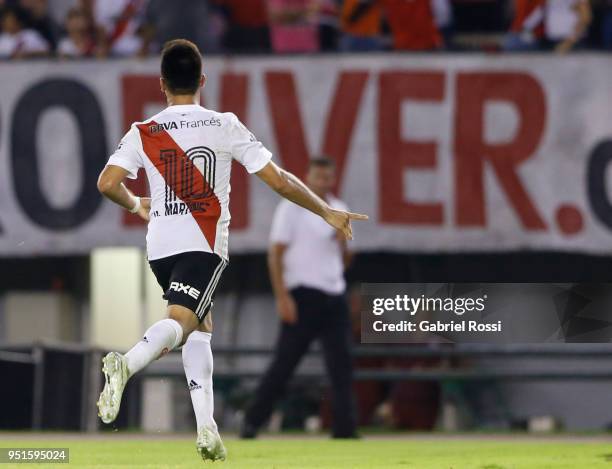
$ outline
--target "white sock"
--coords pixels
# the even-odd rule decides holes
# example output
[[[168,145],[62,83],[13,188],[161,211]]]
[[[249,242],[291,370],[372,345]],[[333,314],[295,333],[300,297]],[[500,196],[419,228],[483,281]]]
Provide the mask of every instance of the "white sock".
[[[189,389],[196,419],[197,429],[199,430],[203,427],[207,427],[216,431],[217,427],[213,417],[214,408],[213,387],[212,374],[213,376],[213,358],[210,344],[211,334],[199,331],[194,331],[189,336],[182,349],[182,360]]]
[[[143,339],[127,352],[126,356],[130,377],[153,361],[177,347],[182,342],[183,331],[181,326],[177,321],[168,318],[159,321],[152,325],[145,333]]]

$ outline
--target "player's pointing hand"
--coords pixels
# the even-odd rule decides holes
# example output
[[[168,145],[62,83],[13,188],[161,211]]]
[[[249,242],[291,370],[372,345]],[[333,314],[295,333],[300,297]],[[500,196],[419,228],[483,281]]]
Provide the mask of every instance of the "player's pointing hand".
[[[348,241],[353,239],[351,223],[351,220],[366,220],[369,218],[367,215],[344,211],[330,208],[324,218],[328,224],[340,231]]]

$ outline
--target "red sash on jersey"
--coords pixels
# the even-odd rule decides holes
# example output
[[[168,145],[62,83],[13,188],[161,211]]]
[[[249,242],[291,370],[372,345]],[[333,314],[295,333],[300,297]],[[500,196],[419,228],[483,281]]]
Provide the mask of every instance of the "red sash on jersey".
[[[109,46],[112,46],[124,33],[131,20],[136,16],[142,5],[142,0],[130,0],[124,9],[119,17],[116,22],[113,30],[110,34],[108,38]]]
[[[544,9],[546,8],[544,0],[518,0],[515,5],[515,17],[511,27],[511,31],[519,33],[523,31],[527,31],[531,32],[537,37],[542,37],[544,34],[544,23],[543,25]]]
[[[190,212],[209,244],[214,252],[217,225],[221,212],[221,207],[217,197],[200,171],[187,156],[185,152],[174,140],[166,130],[156,130],[153,134],[149,129],[154,128],[159,129],[157,122],[151,121],[145,124],[138,125],[145,154],[157,169],[164,179],[167,185],[180,200],[188,206],[202,205],[207,208],[202,211],[197,210]],[[166,161],[162,157],[167,152],[173,152],[173,156],[185,171],[179,171],[180,175],[189,173],[189,178],[183,177],[169,178],[165,170]]]

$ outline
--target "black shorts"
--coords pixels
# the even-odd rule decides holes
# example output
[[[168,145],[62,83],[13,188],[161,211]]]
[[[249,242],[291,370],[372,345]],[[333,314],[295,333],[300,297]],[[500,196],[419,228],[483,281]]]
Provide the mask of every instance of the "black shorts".
[[[211,253],[195,251],[192,251],[150,261],[149,264],[157,280],[164,292],[163,298],[167,300],[169,305],[181,305],[193,311],[201,323],[212,307],[214,293],[222,273],[228,263],[219,256]]]

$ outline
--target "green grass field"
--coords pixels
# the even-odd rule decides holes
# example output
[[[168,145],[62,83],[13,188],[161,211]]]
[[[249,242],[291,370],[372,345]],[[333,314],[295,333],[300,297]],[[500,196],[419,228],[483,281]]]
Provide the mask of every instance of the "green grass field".
[[[301,468],[333,469],[358,468],[400,468],[437,469],[448,468],[459,469],[562,468],[581,469],[612,468],[612,444],[601,438],[534,438],[505,436],[480,438],[476,436],[464,437],[409,436],[373,437],[357,441],[336,441],[320,438],[268,438],[252,441],[244,441],[228,438],[226,444],[229,454],[227,462],[204,463],[196,454],[192,439],[170,436],[166,439],[161,437],[149,438],[137,435],[116,433],[101,437],[53,437],[41,439],[5,437],[0,432],[0,447],[68,447],[70,451],[70,465],[35,465],[25,464],[0,466],[23,468],[34,467],[97,468],[196,468],[213,464],[216,469]]]

